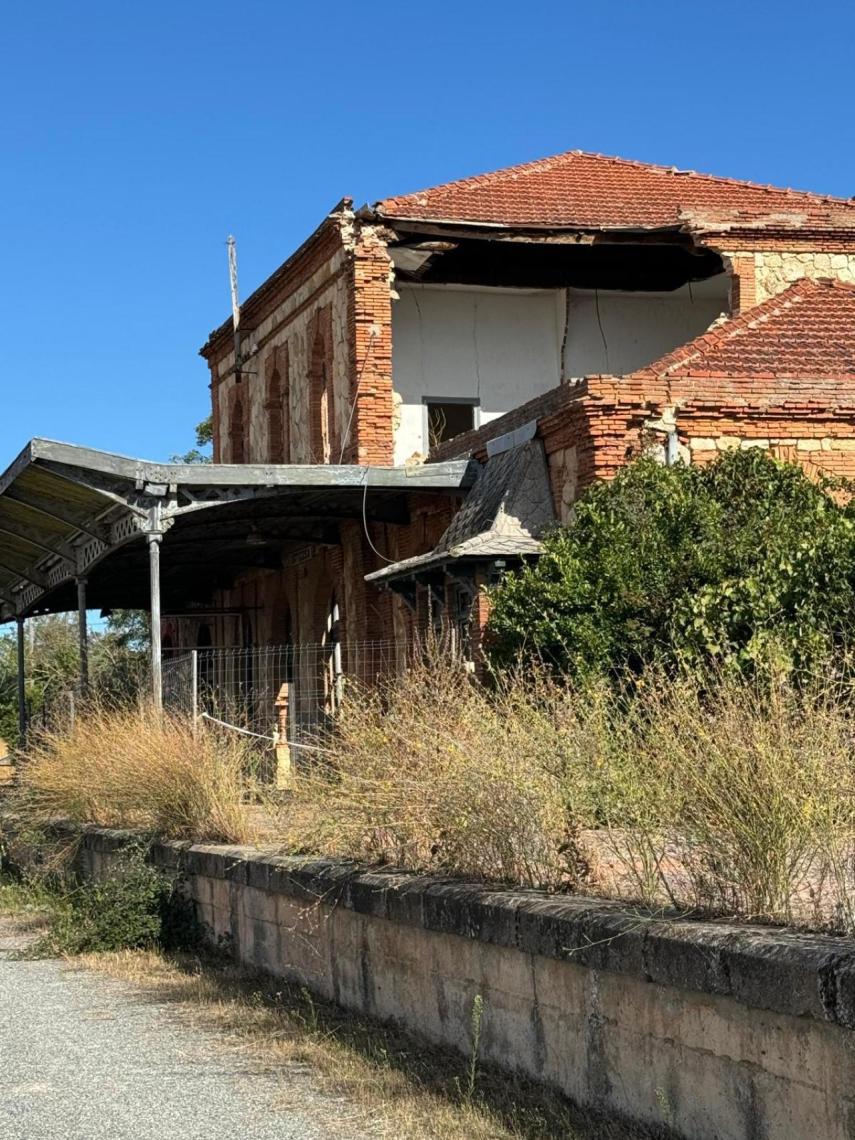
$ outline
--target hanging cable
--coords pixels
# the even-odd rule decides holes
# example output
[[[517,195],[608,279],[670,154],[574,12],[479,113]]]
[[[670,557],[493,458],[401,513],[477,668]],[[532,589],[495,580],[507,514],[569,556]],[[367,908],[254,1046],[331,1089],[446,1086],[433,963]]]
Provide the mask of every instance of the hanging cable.
[[[595,307],[597,320],[604,349],[605,356],[606,374],[610,374],[609,355],[608,346],[603,326],[600,312],[599,295],[599,289],[595,287]]]
[[[388,564],[394,563],[397,559],[390,559],[380,552],[373,543],[368,529],[367,512],[367,499],[369,467],[364,467],[363,488],[362,518],[365,537],[369,546],[376,556]]]

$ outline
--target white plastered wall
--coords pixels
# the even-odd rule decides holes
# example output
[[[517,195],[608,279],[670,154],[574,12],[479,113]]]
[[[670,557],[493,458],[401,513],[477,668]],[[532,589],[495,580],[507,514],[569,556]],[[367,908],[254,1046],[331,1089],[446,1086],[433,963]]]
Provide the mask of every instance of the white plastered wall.
[[[564,320],[563,295],[558,291],[398,285],[399,298],[393,306],[393,375],[395,392],[400,403],[395,442],[395,463],[401,463],[426,452],[424,397],[479,399],[478,423],[484,423],[555,387],[560,381],[560,349]]]
[[[599,374],[624,375],[648,364],[704,332],[720,314],[729,310],[730,277],[723,273],[712,278],[666,293],[653,293],[569,290],[568,332],[565,350],[564,379]]]
[[[399,298],[393,306],[393,375],[398,411],[395,435],[395,463],[404,463],[427,452],[425,399],[467,398],[479,401],[476,423],[485,423],[553,388],[563,380],[599,373],[623,374],[636,370],[701,333],[728,307],[730,279],[725,274],[667,293],[566,290],[531,290],[439,285],[398,285]],[[567,319],[567,337],[564,345],[565,315]]]

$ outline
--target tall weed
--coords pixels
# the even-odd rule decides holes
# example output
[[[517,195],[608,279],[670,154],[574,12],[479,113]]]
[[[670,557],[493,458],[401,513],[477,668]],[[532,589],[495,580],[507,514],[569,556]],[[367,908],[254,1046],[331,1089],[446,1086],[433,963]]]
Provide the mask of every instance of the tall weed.
[[[509,688],[498,696],[475,684],[453,659],[415,663],[404,676],[385,680],[375,688],[351,688],[334,732],[318,740],[314,760],[302,765],[295,780],[294,800],[285,831],[292,845],[304,850],[325,852],[481,878],[560,888],[577,887],[584,869],[579,858],[573,818],[566,801],[563,759],[550,744],[555,734],[549,710],[538,707],[537,694],[527,700]]]
[[[551,889],[593,891],[660,907],[851,929],[855,915],[855,766],[852,761],[855,708],[851,686],[829,676],[799,690],[769,675],[746,679],[734,673],[673,679],[653,670],[622,692],[611,685],[570,686],[537,666],[507,673],[490,689],[476,684],[452,659],[432,659],[371,690],[351,689],[334,732],[318,742],[314,758],[300,770],[285,831],[291,847]]]
[[[250,842],[256,833],[247,799],[257,790],[252,753],[241,740],[200,725],[195,731],[189,718],[160,715],[149,707],[128,710],[92,709],[67,730],[45,731],[34,743],[21,765],[21,786],[16,806],[26,820],[36,825],[58,818],[102,825],[145,829],[168,837],[229,842]]]

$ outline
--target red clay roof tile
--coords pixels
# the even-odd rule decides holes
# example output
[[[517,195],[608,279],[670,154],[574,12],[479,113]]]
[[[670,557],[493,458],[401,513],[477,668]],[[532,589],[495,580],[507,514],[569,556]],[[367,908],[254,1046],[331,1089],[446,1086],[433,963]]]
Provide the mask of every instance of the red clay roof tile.
[[[417,192],[381,200],[374,208],[389,218],[463,221],[537,227],[622,228],[657,228],[682,225],[708,231],[732,228],[800,229],[810,231],[855,230],[855,201],[787,189],[579,151],[570,152],[437,186]]]
[[[636,375],[647,377],[689,376],[752,377],[761,380],[789,377],[842,379],[855,377],[855,287],[835,280],[802,279],[783,292],[737,316],[721,320],[705,333],[639,371]]]

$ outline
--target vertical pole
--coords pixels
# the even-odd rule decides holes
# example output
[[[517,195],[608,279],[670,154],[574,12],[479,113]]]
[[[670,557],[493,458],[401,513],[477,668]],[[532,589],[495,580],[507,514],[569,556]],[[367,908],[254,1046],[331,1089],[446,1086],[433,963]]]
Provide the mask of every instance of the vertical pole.
[[[334,711],[338,711],[342,701],[343,691],[343,681],[342,652],[340,636],[340,613],[338,604],[335,604],[331,615],[332,619],[331,635],[333,639]]]
[[[25,620],[23,616],[17,616],[17,692],[18,712],[19,748],[23,749],[26,743],[27,729],[27,718],[25,676],[26,657],[25,652]]]
[[[192,725],[194,740],[198,733],[198,719],[199,713],[198,690],[198,650],[194,648],[191,652],[191,668],[192,672],[191,683]]]
[[[235,383],[240,383],[242,378],[241,371],[241,335],[239,326],[240,320],[240,310],[238,280],[236,239],[230,235],[227,240],[230,281],[230,287],[233,317],[234,355],[234,367]]]
[[[158,711],[162,710],[163,704],[162,654],[161,637],[160,557],[161,531],[157,531],[148,534],[149,552],[150,584],[151,655],[151,678],[154,707]]]
[[[79,642],[79,667],[80,689],[81,696],[85,698],[89,691],[89,665],[86,590],[87,581],[85,577],[78,577],[77,584],[78,620]]]

